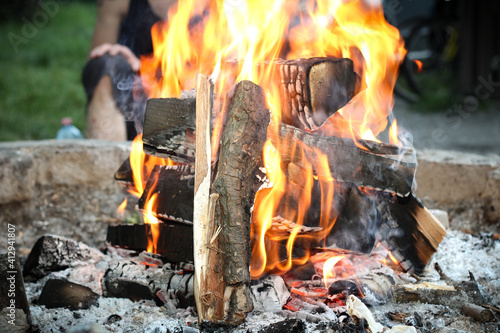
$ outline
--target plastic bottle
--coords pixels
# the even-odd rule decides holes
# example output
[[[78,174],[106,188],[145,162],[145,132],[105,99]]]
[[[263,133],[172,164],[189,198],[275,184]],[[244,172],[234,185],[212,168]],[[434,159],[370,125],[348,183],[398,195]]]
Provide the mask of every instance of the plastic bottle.
[[[66,117],[61,119],[61,123],[62,127],[58,130],[56,137],[56,139],[60,140],[61,139],[83,139],[83,136],[78,128],[75,127],[72,123],[72,118],[68,117]]]

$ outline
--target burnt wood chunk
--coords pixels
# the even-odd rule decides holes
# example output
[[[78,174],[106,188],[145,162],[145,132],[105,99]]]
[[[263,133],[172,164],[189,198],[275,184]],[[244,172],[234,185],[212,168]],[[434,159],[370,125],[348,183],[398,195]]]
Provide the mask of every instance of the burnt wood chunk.
[[[28,332],[32,324],[32,320],[29,305],[26,294],[21,268],[17,257],[6,254],[0,254],[0,311],[4,317],[0,319],[0,331],[24,332]]]
[[[62,279],[49,279],[44,286],[38,301],[38,305],[43,305],[49,308],[58,308],[63,307],[72,310],[87,309],[94,305],[98,306],[98,301],[99,295],[93,292],[90,288]]]
[[[270,138],[274,146],[280,147],[282,163],[287,164],[292,162],[303,169],[308,164],[318,165],[320,157],[312,149],[318,150],[327,157],[330,168],[331,175],[337,182],[350,182],[359,187],[369,187],[399,194],[403,196],[410,194],[417,162],[413,149],[388,144],[362,140],[355,142],[349,139],[316,135],[282,123],[278,135],[273,133]],[[298,145],[299,141],[304,143]]]
[[[64,237],[52,235],[43,235],[34,245],[24,265],[23,273],[27,280],[35,280],[47,275],[51,272],[66,269],[73,263],[78,260],[85,261],[93,260],[96,262],[101,261],[103,256],[101,252],[83,243],[72,240]]]
[[[437,250],[440,243],[446,235],[446,230],[438,220],[423,205],[417,197],[412,194],[406,198],[395,197],[396,200],[381,200],[378,208],[382,215],[382,222],[377,231],[377,238],[385,248],[389,250],[403,269],[420,274],[433,255]]]
[[[280,70],[282,93],[283,122],[299,128],[313,130],[323,125],[327,119],[350,101],[359,89],[360,77],[354,72],[352,60],[346,58],[326,57],[314,57],[316,58],[289,60],[277,60],[275,64]]]
[[[138,202],[138,208],[144,211],[147,200],[154,195],[156,196],[155,201],[156,203],[153,214],[158,218],[164,221],[170,220],[179,222],[192,223],[193,219],[194,180],[194,167],[187,165],[175,165],[171,166],[163,165],[156,165],[153,170],[147,182],[143,193]]]
[[[149,99],[147,103],[143,131],[143,137],[144,151],[148,154],[164,158],[169,158],[175,162],[184,163],[194,163],[195,149],[194,135],[195,125],[195,118],[196,98],[158,98],[156,99]]]
[[[159,222],[159,233],[157,251],[166,260],[173,262],[184,262],[193,260],[193,231],[192,224],[173,222]],[[146,224],[131,224],[129,225],[109,225],[107,233],[107,242],[112,245],[137,251],[146,251],[148,243],[148,234],[151,228]]]

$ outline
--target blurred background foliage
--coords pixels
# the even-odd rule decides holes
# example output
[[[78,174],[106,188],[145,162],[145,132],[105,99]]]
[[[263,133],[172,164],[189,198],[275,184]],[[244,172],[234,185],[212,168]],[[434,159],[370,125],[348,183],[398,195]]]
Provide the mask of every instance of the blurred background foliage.
[[[83,131],[85,123],[85,111],[86,98],[81,82],[81,73],[89,50],[95,19],[95,0],[63,1],[49,0],[44,3],[52,3],[52,9],[50,13],[41,6],[42,2],[31,0],[18,0],[14,1],[0,0],[0,74],[0,141],[53,139],[60,126],[60,119],[67,116],[72,117],[76,126]]]

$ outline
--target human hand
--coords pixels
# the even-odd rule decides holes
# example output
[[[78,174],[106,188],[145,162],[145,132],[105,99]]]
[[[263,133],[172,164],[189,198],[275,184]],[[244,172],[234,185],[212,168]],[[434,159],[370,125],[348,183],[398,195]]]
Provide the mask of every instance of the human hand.
[[[89,55],[90,59],[96,58],[102,56],[106,53],[108,53],[113,56],[120,54],[127,60],[131,67],[134,72],[138,72],[140,68],[140,59],[136,57],[134,53],[127,47],[123,45],[119,44],[114,44],[104,43],[92,49]]]

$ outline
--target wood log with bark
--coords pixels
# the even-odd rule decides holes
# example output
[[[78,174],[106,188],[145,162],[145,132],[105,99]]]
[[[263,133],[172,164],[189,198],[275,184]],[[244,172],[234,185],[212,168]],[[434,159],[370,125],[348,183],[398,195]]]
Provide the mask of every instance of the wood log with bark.
[[[241,81],[235,88],[234,94],[228,107],[228,119],[224,129],[220,147],[219,158],[210,194],[202,184],[207,181],[207,172],[203,169],[210,166],[205,163],[201,170],[203,177],[197,178],[195,188],[195,206],[205,206],[206,222],[201,215],[199,221],[206,224],[200,228],[201,233],[195,233],[195,243],[198,251],[203,251],[195,262],[198,313],[200,321],[226,325],[234,325],[241,324],[253,307],[249,289],[250,279],[250,208],[253,204],[255,196],[253,183],[256,169],[261,165],[262,151],[270,116],[265,106],[264,94],[262,88],[248,81]],[[200,134],[200,143],[204,141],[203,152],[209,145],[210,137],[197,131],[197,141]],[[210,161],[204,151],[199,158]],[[197,227],[197,214],[195,214],[195,230]]]

